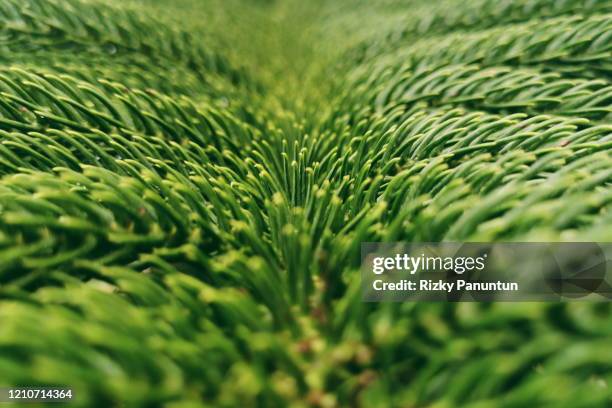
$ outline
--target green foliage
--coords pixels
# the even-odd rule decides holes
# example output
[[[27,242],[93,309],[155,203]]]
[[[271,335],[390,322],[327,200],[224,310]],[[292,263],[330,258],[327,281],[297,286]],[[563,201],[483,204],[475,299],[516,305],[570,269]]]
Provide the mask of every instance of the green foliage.
[[[76,406],[295,406],[578,407],[609,406],[612,396],[612,318],[610,304],[368,304],[360,301],[359,243],[369,241],[612,240],[612,83],[612,6],[609,1],[380,0],[309,1],[183,0],[3,0],[0,9],[0,385],[73,386]]]

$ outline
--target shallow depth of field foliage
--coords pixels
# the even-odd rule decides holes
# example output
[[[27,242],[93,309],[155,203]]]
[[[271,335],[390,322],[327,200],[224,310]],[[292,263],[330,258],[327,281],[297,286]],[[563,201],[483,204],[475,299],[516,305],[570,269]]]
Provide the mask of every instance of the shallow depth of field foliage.
[[[75,388],[74,406],[263,407],[603,407],[612,404],[612,311],[609,303],[437,304],[366,304],[360,300],[359,254],[362,241],[612,241],[612,2],[604,0],[307,0],[0,0],[0,385],[61,385]]]

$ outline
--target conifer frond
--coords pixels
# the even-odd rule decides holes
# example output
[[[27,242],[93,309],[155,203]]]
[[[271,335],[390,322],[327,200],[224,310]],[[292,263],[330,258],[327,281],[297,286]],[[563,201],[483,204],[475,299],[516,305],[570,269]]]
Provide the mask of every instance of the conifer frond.
[[[359,263],[361,242],[425,241],[610,241],[612,220],[612,47],[612,9],[609,1],[587,0],[296,1],[196,0],[3,0],[0,7],[0,385],[73,386],[76,406],[370,407],[413,406],[511,407],[534,406],[577,407],[609,406],[611,398],[610,304],[365,303],[361,300]]]

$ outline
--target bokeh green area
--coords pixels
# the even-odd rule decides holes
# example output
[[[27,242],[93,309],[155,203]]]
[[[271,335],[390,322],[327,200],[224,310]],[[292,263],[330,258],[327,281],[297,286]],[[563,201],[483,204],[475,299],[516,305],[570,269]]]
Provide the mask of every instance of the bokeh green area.
[[[0,9],[0,386],[69,386],[75,390],[74,407],[312,407],[604,407],[612,404],[612,320],[610,303],[393,303],[370,304],[360,301],[359,243],[383,241],[612,241],[612,124],[612,3],[594,0],[413,0],[287,0],[1,0]]]

